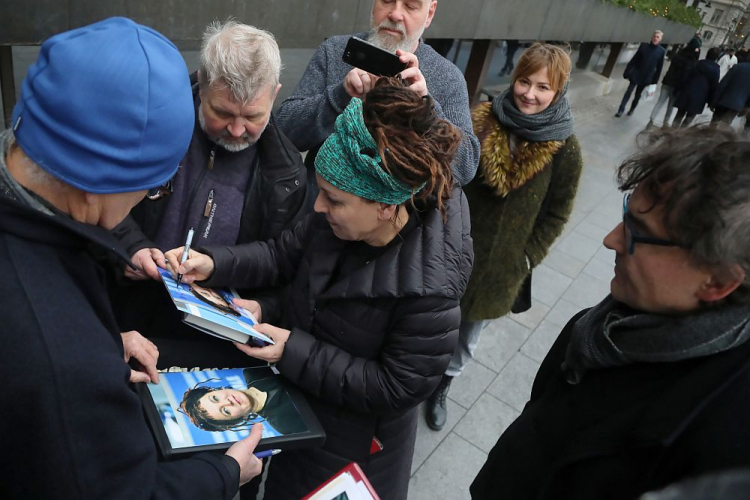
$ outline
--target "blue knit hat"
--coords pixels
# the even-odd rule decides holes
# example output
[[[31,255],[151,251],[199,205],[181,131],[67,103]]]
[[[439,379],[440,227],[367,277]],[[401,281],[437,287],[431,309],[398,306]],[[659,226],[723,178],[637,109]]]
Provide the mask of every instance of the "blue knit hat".
[[[187,68],[177,48],[160,33],[125,18],[111,18],[100,22],[54,36],[43,43],[37,60],[29,69],[22,86],[20,99],[14,108],[13,121],[15,140],[28,157],[43,169],[66,183],[90,193],[115,193],[145,190],[161,185],[173,176],[188,147],[194,127],[194,108]]]

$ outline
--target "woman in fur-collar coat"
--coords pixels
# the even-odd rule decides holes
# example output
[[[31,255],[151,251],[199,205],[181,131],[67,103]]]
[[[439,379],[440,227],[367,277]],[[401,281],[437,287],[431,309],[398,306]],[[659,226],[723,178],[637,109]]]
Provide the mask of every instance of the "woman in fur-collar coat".
[[[478,176],[464,188],[470,206],[475,255],[474,269],[461,304],[462,316],[458,347],[440,384],[428,401],[427,423],[434,430],[442,429],[447,417],[445,400],[452,378],[459,375],[472,356],[482,329],[488,321],[507,314],[521,292],[530,303],[530,283],[524,283],[531,270],[543,260],[553,242],[560,234],[571,212],[582,167],[582,160],[579,143],[573,133],[573,117],[565,95],[571,62],[567,53],[553,45],[536,43],[523,54],[512,77],[513,85],[491,103],[480,104],[472,113],[475,132],[482,144]]]

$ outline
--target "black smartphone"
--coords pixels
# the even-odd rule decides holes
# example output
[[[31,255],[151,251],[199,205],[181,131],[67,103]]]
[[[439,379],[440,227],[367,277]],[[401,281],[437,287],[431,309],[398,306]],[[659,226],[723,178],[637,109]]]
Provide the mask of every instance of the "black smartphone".
[[[378,76],[396,76],[408,66],[399,60],[398,56],[357,37],[351,37],[348,41],[343,54],[343,61],[357,68]]]

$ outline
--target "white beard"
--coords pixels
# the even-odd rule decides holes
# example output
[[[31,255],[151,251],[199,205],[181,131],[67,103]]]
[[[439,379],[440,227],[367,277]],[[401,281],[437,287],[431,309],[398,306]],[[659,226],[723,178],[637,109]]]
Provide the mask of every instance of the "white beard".
[[[425,31],[425,26],[422,26],[420,30],[411,37],[407,37],[405,27],[402,23],[393,23],[386,19],[377,26],[376,26],[371,14],[371,29],[368,38],[369,42],[378,47],[387,51],[394,53],[398,50],[412,52]],[[380,32],[380,28],[385,28],[395,30],[401,33],[401,38]]]

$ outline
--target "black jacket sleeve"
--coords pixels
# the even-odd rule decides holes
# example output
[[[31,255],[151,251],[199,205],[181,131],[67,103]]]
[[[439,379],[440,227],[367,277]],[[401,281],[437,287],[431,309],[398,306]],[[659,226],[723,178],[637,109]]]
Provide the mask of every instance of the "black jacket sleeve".
[[[143,232],[137,222],[133,219],[132,215],[128,215],[123,221],[112,230],[112,234],[121,242],[127,253],[131,256],[143,248],[156,248],[155,243],[148,238]]]
[[[356,356],[336,346],[318,339],[309,333],[298,329],[293,330],[277,367],[282,374],[304,390],[328,402],[362,412],[386,413],[406,410],[418,404],[431,394],[446,369],[458,339],[458,329],[460,322],[460,310],[457,301],[445,298],[422,297],[402,300],[392,311],[393,318],[378,359],[368,359]]]
[[[215,269],[211,277],[203,283],[210,287],[271,287],[289,284],[293,280],[309,239],[314,231],[316,218],[312,215],[304,218],[292,228],[282,232],[278,237],[265,242],[256,242],[235,246],[205,247],[199,250],[213,257]]]

